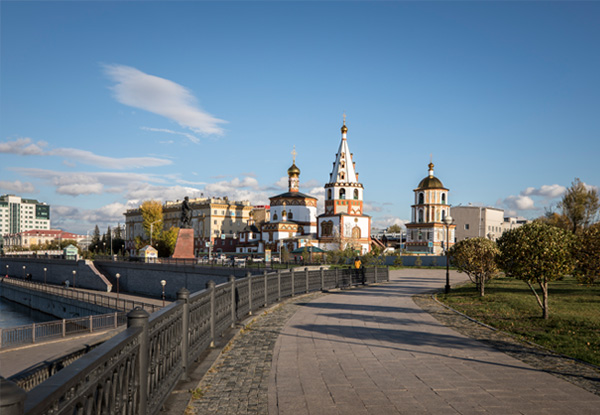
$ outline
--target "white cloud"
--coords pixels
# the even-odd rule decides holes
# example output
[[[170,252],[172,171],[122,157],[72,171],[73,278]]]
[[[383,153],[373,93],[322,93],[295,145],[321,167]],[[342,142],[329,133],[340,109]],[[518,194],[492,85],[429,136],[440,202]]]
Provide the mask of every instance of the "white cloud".
[[[528,196],[524,195],[520,195],[516,196],[512,195],[503,200],[503,204],[510,209],[519,210],[535,210],[537,209],[532,198]]]
[[[19,138],[12,141],[0,142],[0,153],[16,154],[21,155],[44,155],[43,146],[44,148],[47,144],[41,140],[34,144],[32,138]]]
[[[566,190],[566,187],[556,184],[551,185],[543,185],[538,189],[530,187],[522,191],[520,194],[526,196],[539,196],[549,198],[555,198],[563,195]]]
[[[144,73],[134,67],[115,65],[105,65],[105,73],[117,84],[112,87],[115,97],[120,103],[157,114],[172,120],[198,134],[215,135],[223,135],[223,130],[219,125],[227,121],[216,118],[199,108],[196,99],[189,90],[178,84],[166,79]]]
[[[176,135],[180,135],[185,137],[196,144],[200,142],[200,140],[195,136],[191,134],[182,132],[177,132],[172,130],[166,129],[155,128],[145,127],[141,127],[142,130],[153,132],[158,132]],[[174,142],[171,140],[170,142],[164,142],[170,144]]]
[[[31,193],[35,192],[35,188],[32,183],[28,182],[22,182],[18,180],[13,182],[5,181],[0,181],[0,188],[7,192],[13,192],[17,194],[24,193]]]
[[[404,229],[406,228],[405,224],[411,222],[408,220],[401,219],[397,217],[387,215],[382,217],[374,218],[372,223],[374,228],[378,228],[383,229],[387,228],[393,225],[399,225]]]

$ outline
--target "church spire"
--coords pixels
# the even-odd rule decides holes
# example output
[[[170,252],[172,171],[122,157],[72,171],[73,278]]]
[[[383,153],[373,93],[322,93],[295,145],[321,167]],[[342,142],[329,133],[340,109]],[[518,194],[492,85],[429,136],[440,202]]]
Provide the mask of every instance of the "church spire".
[[[300,170],[295,164],[295,160],[297,153],[294,145],[292,153],[293,158],[293,162],[292,166],[288,170],[288,177],[289,192],[299,192],[299,180]]]

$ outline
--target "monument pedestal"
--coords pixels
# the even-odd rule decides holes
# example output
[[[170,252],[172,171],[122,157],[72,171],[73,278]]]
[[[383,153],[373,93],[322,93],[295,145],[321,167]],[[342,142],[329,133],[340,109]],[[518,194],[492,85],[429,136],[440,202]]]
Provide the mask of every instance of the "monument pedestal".
[[[183,228],[179,230],[174,252],[172,258],[190,259],[194,257],[194,229],[185,229]]]

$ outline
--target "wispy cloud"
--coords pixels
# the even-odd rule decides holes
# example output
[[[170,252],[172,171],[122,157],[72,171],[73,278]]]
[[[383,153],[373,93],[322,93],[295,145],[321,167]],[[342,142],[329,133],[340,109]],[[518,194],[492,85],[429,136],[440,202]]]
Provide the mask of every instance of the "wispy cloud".
[[[529,187],[523,190],[517,195],[511,195],[503,199],[500,199],[497,203],[498,206],[505,208],[506,212],[505,213],[509,215],[515,215],[522,211],[537,211],[550,204],[552,200],[562,196],[566,192],[566,187],[556,184],[551,185],[543,185],[539,188]],[[539,205],[541,206],[536,205],[536,200]]]
[[[111,88],[117,101],[125,105],[141,109],[167,118],[176,122],[183,127],[187,128],[197,134],[210,135],[223,135],[223,129],[219,126],[227,121],[213,117],[198,106],[197,100],[188,89],[170,80],[147,74],[135,68],[128,66],[115,64],[104,66],[105,73],[117,84]]]
[[[18,194],[21,193],[32,193],[36,190],[32,183],[28,182],[22,182],[18,180],[13,182],[5,181],[0,181],[0,189],[6,192],[13,192]]]
[[[176,135],[180,135],[185,137],[196,144],[200,142],[200,140],[195,136],[191,134],[183,132],[179,132],[167,129],[156,128],[146,127],[141,127],[141,129],[146,131],[164,133]]]
[[[153,167],[163,166],[172,164],[171,160],[153,157],[131,157],[119,158],[103,156],[95,154],[89,151],[72,148],[61,148],[46,150],[43,149],[49,145],[45,142],[39,141],[35,144],[31,138],[17,138],[19,139],[0,142],[0,153],[16,154],[26,156],[52,156],[64,158],[68,160],[64,164],[71,167],[78,163],[110,169],[122,170],[134,168]]]
[[[543,185],[539,188],[530,187],[522,191],[520,194],[526,196],[539,196],[549,198],[555,198],[563,195],[566,191],[566,187],[556,184],[551,185]]]

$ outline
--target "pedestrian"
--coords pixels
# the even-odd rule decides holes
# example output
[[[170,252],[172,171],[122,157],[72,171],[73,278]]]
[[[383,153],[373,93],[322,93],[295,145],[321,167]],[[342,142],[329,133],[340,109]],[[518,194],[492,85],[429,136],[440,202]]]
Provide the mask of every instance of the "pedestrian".
[[[361,271],[362,263],[359,257],[357,256],[354,261],[354,268],[355,278],[357,282],[362,280],[362,284],[365,285],[364,274],[362,279],[361,277]]]

